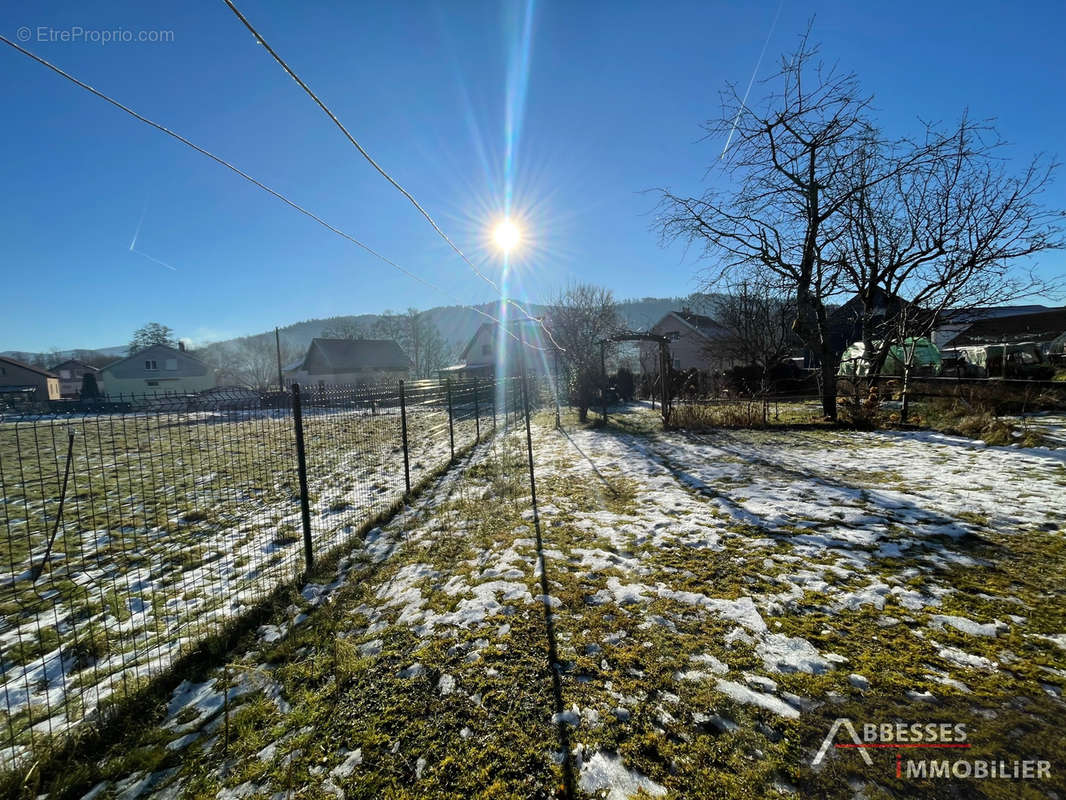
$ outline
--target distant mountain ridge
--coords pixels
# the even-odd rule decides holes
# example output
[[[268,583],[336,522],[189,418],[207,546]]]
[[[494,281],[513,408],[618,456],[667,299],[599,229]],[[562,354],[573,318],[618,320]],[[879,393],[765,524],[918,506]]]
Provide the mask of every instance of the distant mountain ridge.
[[[481,324],[490,320],[486,314],[499,319],[504,318],[496,301],[473,306],[438,306],[423,311],[436,326],[441,336],[448,344],[454,354],[460,353]],[[706,309],[711,299],[710,295],[690,295],[685,297],[649,297],[619,301],[618,309],[628,328],[635,330],[648,330],[669,311],[688,307],[694,310]],[[314,318],[279,327],[280,336],[289,347],[298,350],[305,350],[313,338],[320,337],[323,331],[332,326],[354,323],[369,331],[384,314],[345,315],[326,318]],[[104,348],[79,348],[41,353],[30,353],[23,351],[4,351],[0,354],[25,360],[40,358],[59,361],[74,357],[75,353],[89,352],[118,359],[126,356],[126,345]],[[272,330],[205,344],[225,344],[236,341],[274,335]],[[522,303],[523,307],[534,317],[546,313],[547,305]],[[518,310],[508,304],[505,308],[506,319],[513,319],[521,315]]]

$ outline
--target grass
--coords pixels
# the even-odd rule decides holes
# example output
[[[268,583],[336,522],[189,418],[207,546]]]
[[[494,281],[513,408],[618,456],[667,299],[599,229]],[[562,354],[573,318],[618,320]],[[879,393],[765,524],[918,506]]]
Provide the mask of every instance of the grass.
[[[191,679],[258,686],[210,722],[185,713],[176,719],[205,732],[183,752],[165,748],[177,735],[160,702],[143,726],[91,764],[75,764],[79,780],[33,787],[72,797],[95,782],[175,769],[185,797],[215,796],[224,789],[332,797],[327,778],[349,797],[441,797],[548,798],[564,796],[564,741],[551,717],[557,709],[580,709],[577,725],[564,724],[568,752],[610,752],[675,796],[773,799],[787,785],[803,796],[850,799],[860,788],[869,797],[1037,797],[1063,785],[1012,782],[917,784],[895,780],[892,754],[876,754],[873,770],[856,758],[832,757],[819,772],[808,764],[833,719],[962,722],[971,731],[975,757],[1012,758],[1066,753],[1061,700],[1044,686],[1063,688],[1066,654],[1036,637],[1066,630],[1061,598],[1066,562],[1062,530],[1002,526],[997,514],[968,509],[957,516],[972,532],[958,541],[897,526],[888,539],[912,545],[905,558],[880,557],[864,546],[798,550],[799,537],[831,532],[834,522],[798,519],[770,530],[737,520],[718,501],[740,504],[755,483],[800,481],[773,460],[790,446],[802,454],[861,446],[870,435],[833,430],[732,432],[728,437],[656,433],[653,415],[596,428],[563,419],[573,446],[542,416],[534,428],[545,576],[553,602],[556,665],[548,664],[549,637],[542,605],[515,598],[468,626],[439,621],[430,633],[417,630],[425,621],[467,610],[475,587],[495,580],[521,584],[535,597],[541,592],[522,431],[497,439],[418,507],[394,520],[378,539],[340,562],[344,582],[324,603],[294,602],[309,618],[276,643],[252,642],[229,657],[228,668]],[[685,592],[723,600],[784,595],[796,570],[815,571],[828,583],[759,608],[771,633],[807,639],[821,654],[842,653],[848,661],[820,674],[769,671],[753,642],[735,634],[739,624],[692,601]],[[744,684],[747,675],[765,677],[812,704],[795,720],[737,701],[719,691],[715,677],[679,678],[711,656],[729,665],[725,679]],[[678,450],[679,443],[765,452],[763,460],[724,458],[721,463],[741,470],[733,483],[705,493],[670,483],[670,473],[692,472],[700,450]],[[839,593],[861,589],[874,579],[932,596],[936,587],[950,588],[936,607],[911,608],[889,593],[882,607],[840,608]],[[932,624],[933,614],[958,615],[981,622],[1025,616],[1000,637],[977,637]],[[897,472],[879,466],[875,452],[840,479],[908,493]],[[947,646],[998,662],[994,671],[962,667],[940,655]],[[614,582],[647,586],[642,602],[607,599]],[[329,776],[358,748],[362,762],[348,774]],[[909,692],[931,692],[935,705],[907,698]],[[848,681],[853,671],[870,679],[865,690]],[[962,681],[970,693],[945,685],[937,676]],[[281,603],[275,624],[292,621]],[[663,468],[635,447],[653,451]],[[522,576],[503,577],[508,563]]]
[[[1043,440],[1039,433],[1024,423],[1003,419],[985,406],[973,406],[956,399],[940,399],[915,404],[915,423],[943,432],[982,440],[991,445],[1007,445],[1017,443],[1027,448],[1042,445]]]
[[[166,661],[220,630],[227,617],[242,613],[304,568],[293,424],[285,412],[136,414],[0,424],[0,481],[3,491],[1,560],[10,578],[0,586],[5,682],[57,650],[67,662],[63,703],[45,704],[40,698],[43,687],[30,676],[12,687],[31,690],[31,705],[0,716],[0,740],[30,748],[50,738],[30,731],[35,724],[55,733],[64,728],[62,713],[74,709],[95,685],[124,694],[129,684],[107,661],[110,656],[129,666],[174,650],[151,670],[165,670]],[[371,415],[308,409],[304,416],[314,551],[323,554],[400,498],[404,491],[401,425],[396,413]],[[417,408],[408,415],[412,486],[427,478],[450,459],[447,412]],[[74,452],[61,522],[56,527],[69,430],[75,431]],[[474,439],[475,422],[466,418],[455,423],[455,447],[462,449]],[[57,538],[41,580],[29,581],[30,566],[39,563],[53,530]],[[483,432],[491,428],[491,417],[482,419]]]
[[[755,400],[731,400],[711,403],[676,404],[672,409],[669,428],[698,431],[722,428],[770,428],[822,424],[822,413],[820,407],[813,403],[779,402]]]

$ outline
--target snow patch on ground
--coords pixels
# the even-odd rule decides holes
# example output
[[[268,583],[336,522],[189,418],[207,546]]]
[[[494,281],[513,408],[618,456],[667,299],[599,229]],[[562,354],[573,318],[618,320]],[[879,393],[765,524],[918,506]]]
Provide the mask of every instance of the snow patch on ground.
[[[641,790],[654,797],[663,797],[667,793],[665,788],[637,772],[625,767],[620,757],[614,754],[598,751],[581,765],[579,784],[581,791],[591,794],[607,790],[606,800],[627,800]]]

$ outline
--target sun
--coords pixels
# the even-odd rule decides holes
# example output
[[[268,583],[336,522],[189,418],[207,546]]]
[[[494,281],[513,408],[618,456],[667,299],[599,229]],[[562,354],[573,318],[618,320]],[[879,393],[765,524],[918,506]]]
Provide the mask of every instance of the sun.
[[[497,246],[502,250],[506,252],[514,248],[519,242],[521,237],[519,229],[514,223],[509,220],[504,220],[497,225],[493,233],[493,238]]]

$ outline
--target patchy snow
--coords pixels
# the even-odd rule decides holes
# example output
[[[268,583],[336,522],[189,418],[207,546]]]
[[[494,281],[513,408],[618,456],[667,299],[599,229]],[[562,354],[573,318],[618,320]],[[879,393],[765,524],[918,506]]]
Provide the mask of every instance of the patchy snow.
[[[988,589],[977,613],[950,581],[951,570],[985,570],[969,537],[987,529],[1011,536],[1032,526],[1066,525],[1060,498],[1066,465],[1039,452],[974,446],[960,439],[904,434],[723,432],[642,436],[581,430],[564,434],[537,425],[533,432],[544,548],[539,553],[529,514],[491,539],[451,507],[444,492],[426,501],[440,512],[372,531],[354,554],[380,568],[350,612],[358,621],[337,635],[350,639],[360,656],[405,678],[429,680],[431,702],[470,710],[447,734],[466,747],[485,740],[485,723],[509,690],[492,685],[508,673],[508,659],[525,646],[530,620],[553,619],[562,705],[542,704],[542,722],[566,727],[583,791],[617,800],[642,790],[655,796],[675,793],[670,770],[641,763],[651,777],[627,768],[624,743],[620,755],[598,749],[624,726],[686,742],[699,735],[723,736],[750,725],[777,730],[805,714],[834,712],[833,705],[892,684],[850,650],[849,638],[912,637],[923,652],[906,696],[914,703],[938,703],[943,696],[978,691],[1011,656],[996,653],[996,660],[969,653],[963,637],[996,637],[1020,651],[1019,638],[1061,656],[1066,635],[1030,627],[1019,602]],[[182,686],[173,709],[193,708],[198,721],[174,737],[190,735],[218,705],[222,686],[209,682]],[[426,785],[438,777],[428,749],[414,749],[398,733],[392,749]],[[991,501],[998,478],[1026,481],[1026,503]],[[300,624],[291,616],[263,628],[258,646],[267,652]],[[439,557],[433,545],[468,533],[470,546],[458,556]],[[335,586],[308,587],[304,601],[329,605]],[[416,645],[399,656],[387,648],[397,627]],[[369,742],[349,741],[363,749],[336,754],[333,765],[372,753]],[[463,492],[478,498],[488,488],[475,480]],[[226,790],[276,792],[277,787],[237,786]],[[1047,674],[1047,685],[1056,689],[1066,675]],[[268,673],[255,684],[270,692]]]
[[[75,462],[76,475],[97,475],[92,503],[69,504],[47,574],[34,584],[29,566],[40,558],[51,530],[54,501],[21,500],[20,491],[34,491],[39,481],[27,470],[24,486],[8,483],[6,501],[24,508],[8,519],[9,533],[30,543],[29,554],[4,560],[10,571],[0,570],[0,594],[8,603],[15,599],[25,612],[0,624],[0,648],[7,654],[0,668],[0,700],[13,716],[33,706],[43,730],[60,735],[136,679],[157,677],[196,645],[198,637],[216,632],[300,571],[303,561],[299,506],[289,485],[291,420],[286,411],[260,409],[125,415],[118,426],[129,438],[115,438],[114,419],[90,416],[55,418],[55,429],[77,427],[87,452]],[[310,479],[312,540],[315,552],[323,553],[352,540],[354,529],[392,506],[405,492],[403,473],[384,447],[367,447],[372,430],[385,442],[399,443],[398,408],[338,410],[308,406],[304,425],[320,444],[311,457]],[[445,410],[432,407],[411,415],[410,458],[413,483],[449,461],[451,457]],[[0,424],[0,444],[11,445],[25,436],[55,436],[47,416],[34,425]],[[44,652],[37,644],[42,626],[59,634],[61,646]],[[106,656],[74,656],[85,641],[106,642]],[[268,644],[287,635],[287,625],[266,625],[259,633]],[[303,588],[303,600],[313,608],[328,588],[310,584]],[[218,445],[222,440],[246,441],[257,458]],[[336,435],[317,438],[317,431],[350,429],[357,424],[365,436]],[[473,440],[473,426],[467,422],[456,429],[457,445]],[[0,750],[0,766],[19,760],[21,748]],[[16,651],[24,654],[19,664],[8,656]],[[79,712],[68,720],[68,707]]]
[[[654,797],[662,797],[667,793],[665,788],[637,772],[626,768],[618,755],[598,751],[581,765],[579,785],[582,791],[591,794],[606,791],[606,800],[626,800],[642,791]]]
[[[358,748],[353,751],[345,753],[343,750],[341,753],[344,757],[343,761],[329,771],[330,778],[343,779],[350,775],[354,770],[358,766],[362,763],[363,758],[361,749]]]
[[[798,637],[788,637],[781,634],[769,634],[759,641],[755,649],[758,656],[763,659],[766,669],[781,672],[804,672],[812,674],[819,674],[829,671],[832,667],[829,661],[825,658],[806,640]]]
[[[712,672],[719,674],[726,674],[729,670],[729,666],[714,656],[709,654],[699,654],[690,657],[690,661],[706,666]]]
[[[788,718],[799,718],[799,712],[792,706],[775,696],[769,693],[754,691],[736,682],[719,679],[716,684],[718,690],[738,703],[753,705],[760,707],[780,716]]]
[[[931,620],[934,627],[940,627],[944,624],[964,633],[975,636],[994,637],[1009,630],[1009,626],[998,620],[988,623],[982,624],[963,617],[948,615],[933,615]]]

